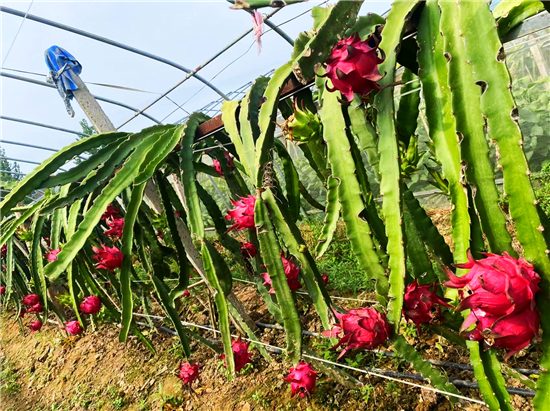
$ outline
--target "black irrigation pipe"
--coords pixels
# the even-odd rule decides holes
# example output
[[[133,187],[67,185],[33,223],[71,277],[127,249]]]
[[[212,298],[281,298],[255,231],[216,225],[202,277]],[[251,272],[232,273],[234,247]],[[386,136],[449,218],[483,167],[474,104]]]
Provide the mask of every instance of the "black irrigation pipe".
[[[462,364],[429,359],[425,359],[423,360],[433,365],[438,366],[458,369],[466,371],[473,371],[473,366],[466,364]],[[514,368],[515,371],[524,375],[540,375],[540,370],[519,368]],[[258,327],[265,328],[274,329],[280,331],[284,331],[284,328],[278,325],[269,324],[258,322],[254,322]],[[396,356],[394,352],[385,351],[381,350],[377,350],[372,352],[381,354],[390,357],[394,357]],[[303,335],[318,337],[319,333],[303,330],[302,331]],[[162,320],[166,317],[148,315],[146,316],[158,320]],[[136,314],[139,316],[145,316],[142,314]],[[211,325],[207,325],[208,327]]]
[[[469,371],[473,371],[473,366],[467,364],[463,364],[447,362],[436,360],[426,359],[426,361],[433,365]],[[514,370],[522,374],[527,375],[540,375],[540,370],[518,368],[514,368]],[[260,327],[274,329],[284,331],[283,327],[275,325],[256,322],[256,325]],[[394,357],[396,353],[380,350],[375,351],[375,353],[379,353],[384,355]],[[302,333],[303,335],[314,336],[319,336],[319,333],[308,331],[303,330]]]
[[[378,373],[389,377],[396,378],[410,379],[422,382],[428,382],[422,375],[413,373],[406,373],[375,368],[364,368],[365,371]],[[535,390],[512,387],[507,386],[506,389],[508,393],[528,397],[535,397]],[[457,387],[461,387],[473,389],[479,389],[479,385],[474,382],[454,379],[456,380],[449,380],[449,382]],[[137,325],[145,326],[151,328],[155,328],[170,335],[177,336],[175,331],[165,327],[159,326],[152,326],[146,323],[136,322]],[[283,349],[276,347],[268,346],[264,346],[268,351],[279,354],[283,353]],[[218,340],[208,340],[212,343],[221,344],[222,342]],[[322,358],[318,360],[322,362]]]

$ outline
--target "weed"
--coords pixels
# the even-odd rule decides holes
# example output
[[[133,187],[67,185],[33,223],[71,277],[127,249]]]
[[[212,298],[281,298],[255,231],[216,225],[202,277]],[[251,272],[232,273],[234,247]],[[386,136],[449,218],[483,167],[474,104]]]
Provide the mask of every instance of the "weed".
[[[14,394],[20,392],[21,387],[18,381],[18,377],[13,363],[9,360],[3,360],[1,365],[2,369],[0,375],[1,387],[1,391],[7,394]]]
[[[180,343],[178,342],[179,343],[174,343],[170,349],[168,351],[168,355],[169,353],[171,357],[178,358],[183,358],[184,356],[183,349]]]
[[[418,334],[417,333],[417,328],[415,324],[413,323],[409,323],[411,324],[407,324],[402,328],[404,337],[407,339],[417,338]]]
[[[387,393],[395,398],[398,398],[400,394],[401,390],[395,382],[391,381],[389,382],[388,382],[385,388],[386,395]]]
[[[359,391],[361,396],[361,398],[365,403],[369,402],[374,392],[374,388],[373,386],[369,384],[365,384]]]
[[[360,366],[362,361],[367,357],[369,356],[369,353],[367,352],[363,352],[365,353],[359,353],[356,355],[354,359],[346,358],[345,359],[349,366],[354,367],[356,368]]]
[[[138,411],[150,411],[151,407],[150,404],[148,404],[146,399],[142,399],[138,405]]]
[[[165,408],[163,407],[168,404],[175,407],[179,405],[182,401],[174,395],[173,394],[169,394],[163,393],[162,383],[159,383],[159,385],[158,392],[152,395],[153,402],[157,402],[159,403],[159,407],[161,410]]]
[[[66,307],[72,308],[72,299],[70,295],[68,294],[60,294],[56,297],[60,304]]]
[[[271,400],[266,397],[264,397],[266,396],[259,391],[261,390],[255,390],[251,397],[252,400],[263,408],[265,409],[269,409],[271,404]]]
[[[319,338],[312,341],[312,347],[315,351],[319,352],[325,360],[336,361],[337,357],[337,352],[330,350],[333,345],[330,339],[326,338]]]
[[[110,386],[107,390],[107,392],[110,404],[112,405],[115,410],[121,410],[123,406],[125,401],[124,397],[124,393],[120,391],[115,387]]]

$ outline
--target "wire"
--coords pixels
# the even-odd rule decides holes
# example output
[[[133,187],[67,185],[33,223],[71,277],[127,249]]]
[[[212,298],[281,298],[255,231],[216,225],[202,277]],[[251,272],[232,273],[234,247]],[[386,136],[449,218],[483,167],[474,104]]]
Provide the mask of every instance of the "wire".
[[[2,62],[2,66],[3,68],[4,64],[8,57],[17,38],[20,32],[30,10],[33,4],[34,0],[32,0],[23,18],[14,38],[3,61]]]
[[[210,81],[214,80],[218,76],[224,71],[247,54],[252,48],[256,43],[255,39],[250,46],[245,52],[235,59],[228,64],[209,80]],[[313,7],[275,26],[277,28],[294,20],[298,18],[311,11]],[[198,94],[206,87],[203,86],[183,103],[177,107],[180,108],[186,104]],[[178,110],[174,110],[162,119],[161,122],[163,122],[174,113]],[[266,34],[274,30],[271,28],[262,33],[262,37]],[[319,7],[327,3],[329,1],[325,0],[325,1],[314,7]]]
[[[314,356],[302,353],[302,357],[344,368],[385,379],[394,381],[408,385],[446,395],[451,396],[479,404],[486,405],[483,401],[474,399],[461,395],[445,391],[432,387],[418,384],[403,380],[379,373],[375,371],[353,367]],[[283,352],[287,350],[255,340],[232,334],[231,335],[232,337],[237,338],[275,350],[279,352]],[[184,321],[180,321],[183,326],[194,327],[213,332],[218,334],[222,334],[220,331],[213,328]],[[148,317],[163,319],[165,317],[155,316],[149,316]],[[142,316],[147,316],[143,314],[134,313],[133,315]],[[411,375],[416,377],[413,373]]]

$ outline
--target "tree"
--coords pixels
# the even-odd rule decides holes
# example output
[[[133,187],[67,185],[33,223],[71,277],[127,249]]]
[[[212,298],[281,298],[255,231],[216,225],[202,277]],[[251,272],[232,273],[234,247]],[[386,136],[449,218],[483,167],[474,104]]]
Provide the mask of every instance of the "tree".
[[[88,124],[87,120],[86,119],[82,119],[79,123],[82,129],[82,133],[86,135],[81,135],[77,137],[77,140],[81,140],[91,135],[97,134],[97,132],[93,126]],[[93,148],[86,152],[85,153],[85,154],[92,155],[96,153],[100,149],[98,148]],[[76,157],[73,161],[77,164],[81,163],[83,160],[78,157]]]
[[[0,181],[2,184],[6,182],[17,182],[22,180],[24,175],[21,173],[19,165],[17,162],[10,163],[5,157],[5,150],[0,148]]]
[[[16,162],[10,163],[5,157],[5,153],[4,149],[0,149],[0,199],[4,200],[3,199],[5,195],[9,192],[15,184],[23,179],[24,175],[21,174],[19,164]]]

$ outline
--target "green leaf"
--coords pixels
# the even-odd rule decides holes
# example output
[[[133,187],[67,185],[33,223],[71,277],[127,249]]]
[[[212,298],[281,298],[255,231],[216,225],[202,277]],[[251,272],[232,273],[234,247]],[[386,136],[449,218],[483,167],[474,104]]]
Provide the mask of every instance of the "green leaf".
[[[256,200],[255,209],[255,221],[263,258],[280,306],[286,335],[286,352],[290,361],[295,364],[299,361],[301,356],[302,338],[300,321],[293,297],[288,285],[287,279],[281,259],[281,251],[274,227],[271,221],[267,206],[261,198]]]
[[[325,218],[323,224],[323,228],[318,240],[318,243],[316,249],[317,258],[321,258],[328,248],[332,240],[335,230],[336,232],[337,225],[340,215],[341,204],[338,200],[338,182],[335,178],[329,177],[327,183],[328,187],[327,194],[327,203],[325,213]]]
[[[295,224],[289,212],[277,199],[271,188],[267,188],[262,194],[262,198],[267,204],[270,210],[273,223],[284,243],[288,248],[291,254],[298,258],[301,264],[301,276],[305,283],[309,294],[314,304],[323,326],[326,331],[332,329],[331,301],[324,285],[323,280],[314,260],[306,246],[299,229]]]
[[[290,64],[287,63],[276,70],[269,82],[263,97],[263,103],[260,109],[259,122],[261,132],[260,136],[256,142],[256,150],[255,169],[253,173],[256,187],[261,187],[262,183],[263,173],[265,164],[269,161],[270,153],[274,143],[274,137],[275,123],[277,115],[277,109],[280,95],[286,80],[290,75],[292,71]]]
[[[198,239],[204,238],[204,226],[201,213],[199,199],[196,192],[195,181],[196,177],[193,165],[193,154],[192,147],[195,134],[199,124],[207,118],[203,113],[193,113],[189,118],[184,127],[182,143],[182,148],[180,152],[181,162],[181,177],[185,198],[184,206],[187,216],[188,223],[191,233]]]
[[[138,173],[147,152],[156,151],[156,145],[161,135],[154,133],[150,133],[136,148],[122,167],[117,172],[100,194],[94,201],[92,206],[84,215],[83,221],[79,225],[78,229],[65,246],[58,256],[57,260],[49,264],[45,269],[45,275],[53,281],[63,272],[79,251],[83,247],[91,233],[98,223],[107,206],[127,187],[131,184]],[[175,147],[179,140],[180,133],[176,130],[170,137],[172,146]]]
[[[4,245],[8,240],[23,223],[30,217],[36,213],[45,203],[46,199],[42,199],[32,206],[24,211],[20,216],[12,221],[12,223],[7,226],[4,224],[1,229],[0,246]]]
[[[346,133],[346,124],[341,105],[337,99],[341,97],[339,92],[324,92],[321,113],[321,117],[323,125],[323,137],[328,146],[328,157],[333,173],[332,177],[339,182],[338,191],[338,198],[341,204],[343,218],[346,225],[347,234],[360,266],[370,280],[375,280],[377,297],[381,303],[385,304],[388,290],[388,282],[385,271],[376,252],[369,223],[362,216],[365,208],[362,200],[360,186],[355,172],[356,168],[351,152],[351,148]]]
[[[499,253],[506,251],[512,255],[516,255],[511,245],[511,237],[506,228],[506,218],[499,206],[499,197],[492,165],[489,158],[489,147],[485,134],[485,125],[480,103],[482,87],[475,83],[473,69],[469,61],[472,56],[467,51],[463,38],[465,27],[463,22],[459,18],[461,11],[455,2],[440,2],[441,16],[440,29],[442,33],[444,42],[444,52],[447,60],[448,72],[448,84],[451,90],[452,102],[452,109],[456,122],[456,131],[461,142],[460,146],[462,158],[465,163],[467,182],[475,187],[474,200],[479,215],[482,228],[487,240],[491,252]],[[476,35],[482,35],[476,28]],[[476,37],[476,43],[485,43],[480,41]],[[469,18],[473,18],[472,14],[468,13]],[[490,34],[485,30],[483,35]]]
[[[25,199],[26,196],[30,194],[35,190],[41,187],[43,183],[49,179],[51,174],[57,172],[59,168],[76,156],[84,152],[116,139],[126,137],[128,133],[107,133],[92,136],[78,141],[68,146],[57,152],[38,166],[20,182],[18,186],[7,195],[0,205],[0,215],[8,215],[12,208]]]
[[[419,26],[418,37],[419,48],[418,59],[420,68],[419,75],[422,85],[422,92],[424,97],[430,138],[434,143],[435,153],[442,165],[443,174],[448,182],[452,206],[451,222],[453,229],[454,252],[450,256],[450,251],[446,244],[439,239],[438,251],[443,251],[442,259],[447,266],[454,260],[455,263],[467,263],[467,251],[470,247],[470,220],[468,210],[468,200],[463,183],[464,173],[461,162],[460,147],[455,130],[456,125],[451,106],[451,92],[448,86],[448,75],[447,64],[443,51],[443,40],[439,31],[440,13],[437,1],[428,1],[423,10]],[[412,207],[418,214],[423,212],[416,207]],[[407,194],[410,201],[414,200]],[[457,295],[454,289],[452,294]],[[434,235],[437,234],[431,229]]]
[[[223,343],[227,370],[230,375],[233,375],[235,371],[235,365],[232,347],[230,326],[228,305],[224,294],[227,290],[227,286],[224,283],[223,275],[220,275],[219,268],[219,258],[217,262],[213,257],[213,254],[219,255],[211,244],[205,241],[202,244],[201,252],[204,265],[204,269],[206,277],[210,285],[214,288],[215,292],[213,296],[217,308],[219,325]]]
[[[394,329],[397,333],[400,321],[405,287],[406,264],[405,257],[404,238],[402,226],[401,190],[399,152],[394,115],[395,109],[393,87],[389,86],[379,91],[375,97],[375,107],[378,112],[377,121],[379,134],[378,147],[380,154],[379,170],[381,175],[380,192],[383,199],[382,207],[385,220],[386,232],[388,239],[387,251],[389,256],[389,287],[388,320],[393,323]],[[388,86],[395,81],[396,59],[399,46],[407,24],[418,2],[414,1],[395,1],[388,15],[383,32],[383,37],[380,47],[386,53],[386,59],[379,67],[380,73],[386,73],[385,77],[379,82],[381,86]]]
[[[504,189],[509,205],[509,212],[515,224],[516,235],[524,250],[524,258],[534,265],[541,278],[540,286],[542,290],[537,297],[538,309],[543,313],[550,309],[550,261],[547,253],[550,246],[545,240],[542,231],[550,227],[544,227],[537,211],[535,195],[529,178],[530,170],[520,143],[524,139],[518,124],[517,106],[509,86],[512,81],[504,60],[503,48],[496,30],[493,16],[486,5],[468,2],[461,7],[456,16],[464,29],[462,34],[466,45],[466,54],[473,72],[472,84],[482,84],[483,90],[480,99],[480,110],[487,123],[488,138],[494,141],[498,149],[498,163],[503,173]],[[534,401],[535,409],[544,409],[550,401],[550,320],[543,315],[541,321],[543,332],[543,357],[541,363],[542,372],[538,380],[537,394]],[[484,42],[475,41],[475,37],[466,31],[474,29],[483,34]],[[507,248],[495,252],[508,251]]]
[[[182,324],[180,320],[177,312],[172,305],[172,300],[169,295],[168,289],[164,282],[155,275],[151,274],[154,286],[160,299],[161,304],[164,310],[167,314],[175,328],[183,348],[184,355],[189,359],[191,356],[191,352],[188,343],[186,335],[186,331]]]
[[[360,16],[352,27],[346,31],[345,37],[351,36],[353,33],[357,33],[363,41],[367,39],[376,29],[378,27],[385,24],[386,20],[382,17],[374,13],[367,13],[367,16]]]
[[[432,386],[442,391],[444,391],[459,395],[462,394],[451,384],[450,384],[447,377],[443,375],[429,363],[423,359],[421,355],[416,351],[414,347],[407,343],[404,337],[398,334],[393,341],[393,345],[397,353],[402,356],[413,365],[414,369],[422,374],[422,376],[428,380]],[[454,403],[457,401],[457,398],[452,396],[448,396],[449,400]]]
[[[44,318],[47,318],[48,312],[48,300],[46,280],[44,274],[43,257],[41,247],[41,243],[42,229],[43,229],[46,217],[39,215],[39,210],[37,210],[34,216],[31,230],[33,234],[33,240],[30,248],[31,262],[31,269],[34,286],[37,291],[37,294],[40,295],[44,312],[43,311]]]
[[[405,68],[403,72],[401,81],[404,84],[400,90],[401,97],[399,101],[399,106],[396,119],[398,136],[400,141],[404,143],[405,147],[409,147],[409,142],[417,127],[417,123],[419,114],[420,94],[421,93],[414,90],[418,89],[420,84],[418,77],[407,68]]]
[[[126,341],[133,315],[133,298],[132,294],[130,274],[132,267],[132,255],[134,232],[134,226],[140,206],[142,202],[146,183],[145,182],[134,186],[129,204],[127,206],[122,237],[122,248],[123,260],[121,268],[120,277],[122,300],[122,327],[119,336],[119,342],[124,342]]]
[[[493,15],[497,20],[498,30],[498,34],[501,38],[505,38],[508,33],[515,27],[528,18],[541,12],[545,9],[544,5],[542,1],[523,1],[501,1],[493,11]]]
[[[297,221],[300,213],[300,184],[299,177],[291,157],[283,143],[279,140],[275,140],[274,146],[283,166],[287,200],[290,213],[294,221]]]
[[[179,281],[177,286],[170,292],[170,296],[173,302],[177,298],[181,297],[187,288],[189,283],[189,266],[186,255],[185,249],[177,229],[177,224],[169,193],[169,188],[170,186],[163,175],[159,171],[156,174],[156,180],[161,196],[170,233],[176,249],[178,259],[179,273]]]

